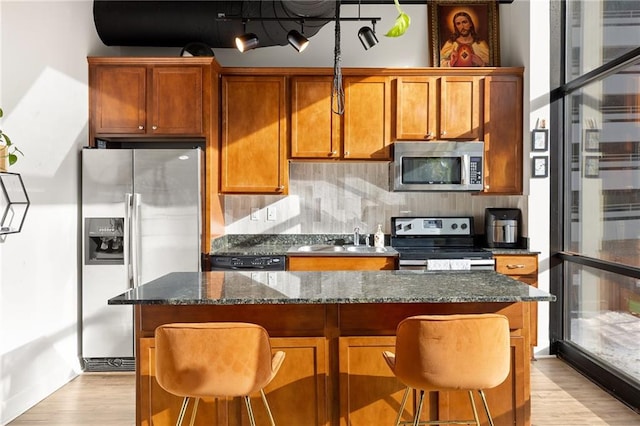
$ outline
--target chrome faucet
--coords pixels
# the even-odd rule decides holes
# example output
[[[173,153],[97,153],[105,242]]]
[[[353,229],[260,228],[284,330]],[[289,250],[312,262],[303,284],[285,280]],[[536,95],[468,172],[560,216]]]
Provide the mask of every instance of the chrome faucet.
[[[360,243],[360,231],[359,227],[355,227],[353,237],[353,242],[354,246],[358,246]]]

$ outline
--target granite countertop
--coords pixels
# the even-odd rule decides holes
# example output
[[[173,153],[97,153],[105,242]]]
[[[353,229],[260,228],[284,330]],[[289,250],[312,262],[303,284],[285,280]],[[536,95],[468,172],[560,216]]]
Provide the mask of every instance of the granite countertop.
[[[543,291],[493,271],[457,271],[445,272],[396,270],[392,271],[252,272],[173,272],[108,300],[109,305],[157,304],[170,305],[226,305],[249,304],[342,304],[365,303],[440,303],[487,302],[509,303],[525,301],[556,301],[555,296]]]
[[[397,256],[398,254],[390,245],[390,235],[385,235],[385,244],[386,252],[356,253],[344,251],[339,251],[332,254],[328,251],[318,252],[301,252],[296,250],[299,246],[326,245],[353,245],[353,238],[352,234],[228,234],[213,240],[212,244],[211,255],[224,255],[228,256],[249,255],[270,255],[325,256],[329,255],[340,256],[348,255],[353,256],[373,255],[378,256]],[[518,255],[537,254],[527,249],[491,248],[484,248],[497,255]]]

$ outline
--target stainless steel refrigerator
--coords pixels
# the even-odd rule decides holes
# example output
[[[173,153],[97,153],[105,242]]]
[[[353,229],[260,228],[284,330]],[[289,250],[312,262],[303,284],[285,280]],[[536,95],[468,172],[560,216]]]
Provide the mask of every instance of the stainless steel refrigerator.
[[[200,270],[202,162],[203,155],[201,149],[85,149],[82,152],[82,358],[85,371],[103,371],[134,370],[134,354],[133,307],[107,305],[108,299],[170,272]]]

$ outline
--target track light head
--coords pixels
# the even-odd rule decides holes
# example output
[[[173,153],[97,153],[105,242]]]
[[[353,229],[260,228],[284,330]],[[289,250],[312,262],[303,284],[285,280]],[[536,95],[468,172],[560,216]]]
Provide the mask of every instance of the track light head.
[[[235,39],[236,46],[239,51],[242,52],[256,48],[259,44],[259,40],[255,33],[247,33],[237,37]]]
[[[358,31],[358,36],[365,50],[367,50],[377,44],[378,40],[373,29],[371,27],[365,26]]]
[[[301,52],[306,49],[310,41],[303,35],[296,30],[290,30],[287,37],[289,44],[299,52]]]

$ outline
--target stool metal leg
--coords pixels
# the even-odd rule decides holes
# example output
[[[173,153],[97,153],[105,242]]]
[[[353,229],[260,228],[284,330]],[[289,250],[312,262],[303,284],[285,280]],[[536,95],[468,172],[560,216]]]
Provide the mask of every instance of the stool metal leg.
[[[195,398],[194,405],[190,421],[190,426],[194,426],[195,422],[195,419],[198,406],[200,399],[199,397]]]
[[[478,391],[481,397],[485,411],[487,415],[490,426],[494,426],[494,423],[490,413],[489,409],[484,392],[481,388]]]
[[[248,413],[251,426],[256,426],[255,420],[249,396],[245,396],[242,398],[244,398]]]
[[[181,426],[188,406],[189,401],[190,397],[184,397],[182,405],[179,414],[176,424],[176,426]]]
[[[267,411],[272,426],[275,426],[275,424],[270,407],[267,401],[266,396],[263,390],[261,389],[260,391],[262,399]]]
[[[420,422],[420,417],[423,405],[425,391],[421,389],[420,394],[418,406],[416,411],[413,425],[415,426],[419,426]]]
[[[407,399],[410,392],[411,388],[407,386],[404,392],[403,397],[401,401],[401,405],[399,409],[396,421],[395,426],[399,426],[401,423],[401,418],[404,411]]]
[[[480,426],[480,423],[473,395],[473,391],[469,390],[468,393],[471,405],[476,426]]]

